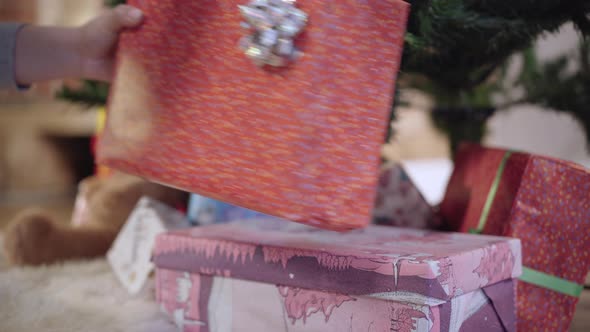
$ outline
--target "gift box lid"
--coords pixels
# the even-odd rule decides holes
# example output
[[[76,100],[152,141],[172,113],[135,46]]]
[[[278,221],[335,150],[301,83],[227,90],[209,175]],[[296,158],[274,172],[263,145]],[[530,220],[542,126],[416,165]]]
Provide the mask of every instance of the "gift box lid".
[[[120,39],[117,56],[116,76],[111,86],[106,127],[99,143],[98,159],[101,164],[191,192],[266,214],[330,229],[346,230],[362,227],[369,223],[374,200],[381,150],[389,120],[395,81],[400,64],[409,4],[399,0],[342,1],[220,0],[179,1],[169,0],[131,0],[127,3],[144,11],[145,20],[141,27],[124,32]],[[256,66],[240,46],[240,40],[255,33],[243,27],[245,11],[265,17],[271,12],[296,17],[302,10],[307,16],[307,24],[292,41],[303,55],[283,67]],[[283,5],[290,8],[272,8],[262,14],[256,7],[267,7],[270,3]],[[276,31],[265,31],[264,36],[271,38]]]
[[[423,304],[436,305],[462,294],[505,280],[517,277],[521,272],[520,240],[510,238],[454,233],[447,233],[372,225],[367,228],[346,233],[337,233],[275,219],[267,220],[258,219],[169,232],[157,238],[153,256],[156,266],[160,268],[227,277],[361,296],[370,296]]]

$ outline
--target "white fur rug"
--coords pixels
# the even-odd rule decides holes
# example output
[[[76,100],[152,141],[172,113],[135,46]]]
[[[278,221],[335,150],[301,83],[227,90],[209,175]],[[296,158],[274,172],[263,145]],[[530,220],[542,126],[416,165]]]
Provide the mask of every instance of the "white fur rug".
[[[106,260],[77,262],[37,268],[8,268],[1,253],[0,255],[0,332],[27,332],[31,331],[58,332],[104,332],[172,332],[177,330],[159,310],[154,298],[153,284],[149,284],[140,295],[131,297],[117,281]]]

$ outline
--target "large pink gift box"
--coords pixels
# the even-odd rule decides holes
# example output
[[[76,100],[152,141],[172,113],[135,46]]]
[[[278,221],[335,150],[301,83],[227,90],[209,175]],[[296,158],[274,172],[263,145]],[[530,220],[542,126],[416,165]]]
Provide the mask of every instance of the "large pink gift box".
[[[365,229],[346,233],[337,233],[279,220],[250,220],[243,222],[207,226],[162,234],[157,238],[153,259],[157,267],[157,298],[163,309],[185,331],[197,332],[218,331],[515,331],[515,278],[521,274],[520,240],[501,237],[427,231],[372,225]]]

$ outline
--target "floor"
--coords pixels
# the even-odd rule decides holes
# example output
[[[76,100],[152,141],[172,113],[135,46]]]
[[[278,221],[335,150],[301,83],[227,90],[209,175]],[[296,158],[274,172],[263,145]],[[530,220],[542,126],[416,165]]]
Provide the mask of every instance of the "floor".
[[[178,330],[165,314],[160,312],[159,306],[154,300],[154,284],[153,277],[139,294],[129,295],[121,285],[105,259],[90,260],[30,269],[9,269],[0,255],[0,330],[5,332],[70,331],[98,332],[107,331],[144,332],[173,332]],[[0,233],[0,248],[2,245],[2,237]]]

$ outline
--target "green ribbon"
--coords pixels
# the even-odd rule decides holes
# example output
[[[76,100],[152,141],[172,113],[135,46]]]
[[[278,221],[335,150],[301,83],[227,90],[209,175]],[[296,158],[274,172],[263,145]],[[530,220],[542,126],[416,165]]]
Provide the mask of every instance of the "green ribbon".
[[[584,289],[583,285],[577,284],[568,280],[554,276],[535,270],[523,266],[522,272],[523,272],[519,279],[522,281],[538,286],[542,287],[567,295],[574,297],[579,297]]]
[[[508,160],[512,153],[511,151],[507,151],[504,155],[499,166],[485,202],[483,210],[481,215],[479,221],[477,228],[469,231],[471,233],[480,234],[483,230],[487,221],[491,208],[493,202],[497,193],[500,182]]]
[[[523,266],[522,270],[523,272],[519,279],[522,281],[573,297],[579,297],[583,290],[583,286],[567,280],[532,269]],[[499,166],[485,202],[479,221],[477,228],[468,230],[470,233],[477,234],[481,234],[483,231],[488,218],[494,200],[497,193],[500,182],[508,160],[512,154],[512,151],[507,151],[504,155]]]

